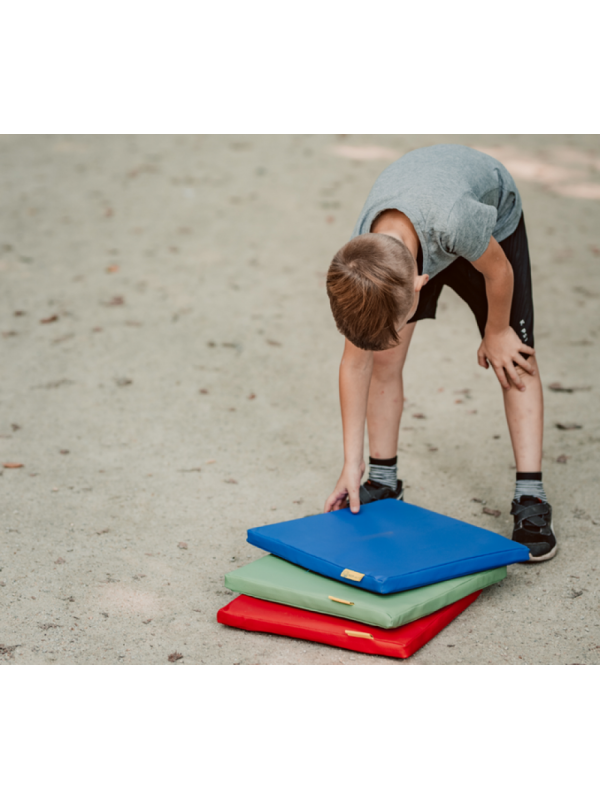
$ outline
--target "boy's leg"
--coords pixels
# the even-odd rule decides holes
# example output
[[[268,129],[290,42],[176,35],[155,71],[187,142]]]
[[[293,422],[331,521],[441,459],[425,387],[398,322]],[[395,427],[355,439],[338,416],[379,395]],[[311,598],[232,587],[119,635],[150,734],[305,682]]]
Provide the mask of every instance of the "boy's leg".
[[[541,473],[544,414],[543,393],[539,369],[535,357],[531,356],[528,361],[534,365],[536,372],[533,376],[518,367],[517,370],[526,388],[526,392],[521,392],[512,386],[510,390],[503,392],[505,410],[515,458],[517,473]]]
[[[513,539],[529,546],[531,560],[539,561],[551,559],[558,550],[552,524],[552,509],[546,498],[542,482],[543,394],[536,358],[528,357],[536,365],[536,376],[531,376],[517,368],[527,389],[523,393],[513,387],[504,393],[505,410],[517,467],[515,494],[511,512],[515,519]],[[513,269],[514,277],[513,303],[511,308],[510,325],[526,345],[534,346],[534,316],[530,258],[525,224],[523,216],[515,232],[500,243]],[[460,258],[441,273],[441,279],[455,291],[473,309],[482,338],[485,331],[488,309],[484,277],[465,259]]]
[[[394,459],[397,454],[399,429],[404,403],[403,381],[402,374],[405,361],[416,323],[412,323],[405,326],[401,334],[401,341],[399,345],[389,350],[374,353],[374,361],[367,408],[367,424],[370,454],[373,459]]]

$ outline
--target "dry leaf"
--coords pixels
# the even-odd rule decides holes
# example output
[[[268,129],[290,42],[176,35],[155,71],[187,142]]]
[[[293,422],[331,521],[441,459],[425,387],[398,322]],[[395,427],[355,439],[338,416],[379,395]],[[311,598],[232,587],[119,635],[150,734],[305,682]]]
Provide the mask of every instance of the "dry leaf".
[[[420,413],[416,413],[411,416],[416,419],[426,419],[426,417],[424,414]]]
[[[106,303],[105,305],[110,306],[119,306],[124,304],[124,298],[121,296],[114,296],[111,300]]]
[[[51,316],[40,320],[41,325],[42,324],[46,324],[54,322],[58,320],[59,316],[55,314]]]
[[[559,423],[555,426],[560,430],[567,431],[571,430],[575,430],[582,429],[583,426],[580,425],[575,423]]]
[[[24,467],[24,464],[20,463],[10,462],[6,462],[8,463],[3,463],[3,467],[9,469],[15,469]]]
[[[179,542],[177,546],[179,549],[186,550],[188,549],[188,544],[184,542]]]
[[[70,453],[71,452],[67,449],[61,449],[59,453],[65,455]]]
[[[60,557],[53,563],[58,564],[62,564],[66,563],[65,559],[61,557]]]
[[[248,396],[248,400],[252,400],[256,399],[256,394],[253,393]]]
[[[488,508],[489,507],[484,507],[483,509],[483,513],[490,516],[497,518],[501,516],[501,511]]]
[[[228,479],[227,478],[224,482],[228,484],[238,484],[238,481],[232,478]]]
[[[206,461],[206,464],[212,464],[216,463],[216,461],[215,459],[211,459]]]
[[[199,393],[203,395],[208,395],[209,393],[210,392],[206,389],[201,389],[200,388]]]
[[[177,652],[174,652],[168,656],[168,661],[171,663],[175,663],[178,661],[183,659],[184,657],[183,655]]]
[[[68,340],[74,338],[75,334],[71,333],[68,333],[64,335],[56,338],[52,340],[51,341],[52,344],[58,344]]]
[[[114,264],[108,267],[107,266],[106,272],[109,273],[114,273],[118,272],[120,268],[118,265]]]
[[[268,339],[265,341],[271,346],[279,347],[283,345],[282,344],[276,340]]]
[[[557,463],[564,464],[566,464],[568,462],[569,456],[562,454],[564,455],[560,455],[557,459]]]
[[[557,382],[549,385],[549,389],[556,392],[571,393],[578,391],[590,391],[592,386],[585,386],[565,387],[559,382]]]
[[[146,625],[152,622],[153,620],[151,619],[147,619],[149,620],[145,620],[144,619],[143,624]]]

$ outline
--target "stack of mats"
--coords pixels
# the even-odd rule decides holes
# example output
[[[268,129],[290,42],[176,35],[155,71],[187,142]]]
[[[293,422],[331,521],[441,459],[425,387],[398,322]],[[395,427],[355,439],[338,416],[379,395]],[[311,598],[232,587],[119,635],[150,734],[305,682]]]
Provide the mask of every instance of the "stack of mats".
[[[272,554],[225,576],[225,587],[242,594],[218,613],[217,620],[223,624],[252,631],[273,633],[323,643],[354,651],[403,658],[408,658],[444,628],[478,597],[483,589],[505,578],[507,564],[529,561],[529,549],[491,532],[397,500],[385,500],[363,506],[356,516],[349,509],[248,530],[248,542]]]

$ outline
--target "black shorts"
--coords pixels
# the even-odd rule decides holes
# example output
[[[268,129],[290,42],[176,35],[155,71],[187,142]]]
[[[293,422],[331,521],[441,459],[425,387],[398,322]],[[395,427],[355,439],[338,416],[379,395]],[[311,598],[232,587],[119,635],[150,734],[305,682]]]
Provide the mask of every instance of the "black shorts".
[[[469,305],[475,316],[480,333],[483,339],[488,313],[488,304],[484,276],[466,259],[460,257],[430,280],[421,291],[417,310],[410,323],[426,319],[435,319],[438,300],[444,285],[448,285]],[[510,325],[524,343],[534,348],[534,315],[532,291],[531,268],[527,236],[523,214],[517,228],[509,237],[499,243],[506,255],[513,269],[514,275],[514,287],[510,318]],[[419,272],[422,273],[422,253],[419,251]]]

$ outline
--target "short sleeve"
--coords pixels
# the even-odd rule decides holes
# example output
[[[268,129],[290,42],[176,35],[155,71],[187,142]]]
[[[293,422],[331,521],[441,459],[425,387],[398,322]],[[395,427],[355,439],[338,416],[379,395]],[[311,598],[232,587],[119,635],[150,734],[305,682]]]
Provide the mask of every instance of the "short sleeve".
[[[473,197],[466,196],[462,198],[454,205],[449,215],[445,233],[442,239],[444,247],[449,253],[462,257],[472,262],[480,258],[485,252],[490,242],[497,220],[497,211],[495,207],[479,202]]]

